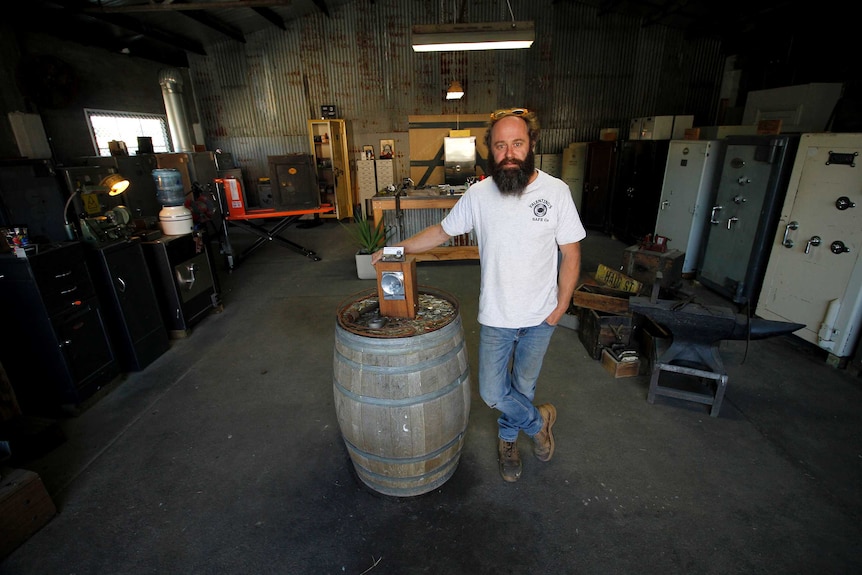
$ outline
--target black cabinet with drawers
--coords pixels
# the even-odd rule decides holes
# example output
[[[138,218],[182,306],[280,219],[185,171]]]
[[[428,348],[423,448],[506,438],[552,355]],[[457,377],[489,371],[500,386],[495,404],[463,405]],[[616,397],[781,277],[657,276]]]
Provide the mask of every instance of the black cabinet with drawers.
[[[0,361],[6,370],[24,414],[58,414],[76,406],[118,375],[119,369],[106,329],[104,318],[85,260],[85,248],[79,241],[39,246],[39,252],[22,259],[10,254],[0,255],[0,308],[3,319],[0,335]]]

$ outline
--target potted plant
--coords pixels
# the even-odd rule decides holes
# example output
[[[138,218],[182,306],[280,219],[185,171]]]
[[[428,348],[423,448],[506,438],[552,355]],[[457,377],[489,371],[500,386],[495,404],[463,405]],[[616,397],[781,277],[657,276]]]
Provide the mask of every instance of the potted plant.
[[[358,279],[376,279],[376,271],[371,262],[371,257],[373,253],[384,246],[388,238],[382,217],[376,225],[363,213],[354,217],[354,224],[346,224],[339,222],[350,234],[358,246],[355,256]]]

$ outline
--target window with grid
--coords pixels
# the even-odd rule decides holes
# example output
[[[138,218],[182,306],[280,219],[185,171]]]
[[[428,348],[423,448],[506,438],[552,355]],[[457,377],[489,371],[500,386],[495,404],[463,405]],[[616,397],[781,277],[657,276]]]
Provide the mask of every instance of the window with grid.
[[[138,142],[137,137],[152,137],[153,153],[173,152],[172,145],[169,134],[166,116],[155,114],[146,114],[116,111],[84,109],[96,151],[99,156],[110,156],[109,141],[121,141],[125,143],[129,154],[133,155],[137,152]]]

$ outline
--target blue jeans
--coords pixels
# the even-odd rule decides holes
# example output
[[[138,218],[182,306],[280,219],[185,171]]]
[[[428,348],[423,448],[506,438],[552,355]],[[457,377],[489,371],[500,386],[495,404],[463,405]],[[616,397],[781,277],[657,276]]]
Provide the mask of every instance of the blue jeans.
[[[536,326],[516,329],[492,327],[481,325],[479,352],[479,389],[481,398],[490,407],[502,412],[498,420],[500,438],[508,442],[515,442],[521,429],[531,436],[539,432],[543,423],[540,415],[533,403],[537,381],[548,346],[555,327],[544,322]]]

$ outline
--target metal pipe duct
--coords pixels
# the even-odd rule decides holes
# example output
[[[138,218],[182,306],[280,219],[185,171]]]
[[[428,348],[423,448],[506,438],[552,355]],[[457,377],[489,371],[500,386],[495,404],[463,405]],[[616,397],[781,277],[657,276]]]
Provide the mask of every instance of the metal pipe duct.
[[[172,68],[161,69],[159,76],[159,81],[163,95],[169,128],[176,152],[193,152],[194,149],[190,132],[183,99],[182,88],[182,78],[179,70]]]

